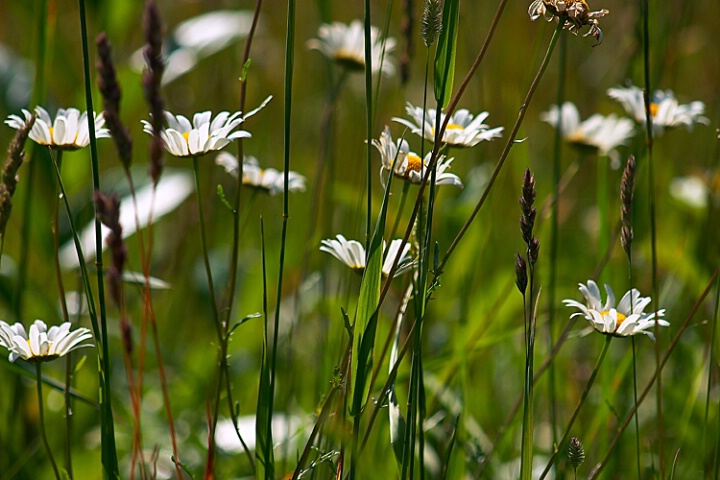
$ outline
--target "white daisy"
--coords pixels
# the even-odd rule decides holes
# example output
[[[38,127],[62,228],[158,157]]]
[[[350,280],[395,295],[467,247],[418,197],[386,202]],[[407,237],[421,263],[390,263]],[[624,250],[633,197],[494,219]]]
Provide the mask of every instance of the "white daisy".
[[[381,179],[385,182],[382,172],[391,171],[397,176],[408,182],[415,184],[420,184],[426,173],[433,152],[428,153],[423,160],[416,153],[409,151],[408,142],[401,138],[394,144],[388,127],[386,126],[379,140],[372,140],[372,144],[377,148],[381,155],[382,164],[381,171]],[[459,176],[446,172],[454,158],[448,159],[442,154],[437,162],[436,185],[448,184],[464,188]],[[428,184],[431,179],[428,175]]]
[[[53,326],[48,330],[47,325],[41,320],[35,320],[27,333],[22,324],[18,323],[10,325],[0,320],[0,345],[10,350],[9,361],[13,362],[18,358],[22,358],[30,362],[43,362],[52,360],[78,348],[93,346],[89,344],[82,344],[83,341],[93,337],[88,328],[79,328],[71,332],[69,321],[58,326]]]
[[[554,127],[558,127],[558,118],[561,113],[560,126],[560,132],[563,138],[570,143],[590,146],[598,149],[599,154],[605,156],[631,138],[634,133],[634,123],[626,118],[618,118],[614,115],[604,116],[596,113],[581,123],[577,107],[571,102],[565,102],[562,106],[562,111],[555,105],[551,106],[550,110],[541,114],[540,118]]]
[[[306,44],[308,48],[318,50],[328,58],[336,62],[350,71],[363,71],[365,67],[365,34],[363,22],[355,20],[349,25],[338,22],[330,24],[323,24],[318,31],[318,39],[309,40]],[[392,51],[396,44],[394,38],[388,38],[383,41],[378,28],[373,26],[370,31],[371,57],[373,73],[377,72],[382,62],[382,74],[393,75],[396,69],[388,57],[384,55]]]
[[[703,116],[704,110],[704,103],[700,101],[694,101],[688,104],[680,105],[674,96],[671,90],[656,90],[651,99],[650,108],[654,133],[659,134],[666,128],[683,125],[690,131],[695,123],[709,124],[709,119]],[[639,124],[644,125],[646,120],[646,115],[643,90],[635,86],[631,85],[625,88],[610,88],[607,92],[610,97],[620,102],[626,112],[634,118]]]
[[[335,239],[328,239],[322,240],[320,250],[330,254],[360,274],[364,271],[366,264],[366,254],[365,249],[361,243],[355,240],[347,240],[343,235],[338,234]],[[383,251],[385,256],[382,268],[383,275],[387,277],[396,258],[400,258],[395,276],[399,276],[412,268],[413,264],[410,258],[410,246],[407,242],[400,252],[400,247],[402,243],[402,239],[396,239],[391,242],[390,246],[386,250],[386,245],[383,240]]]
[[[566,306],[579,308],[580,312],[575,313],[570,317],[582,316],[591,323],[595,330],[605,334],[622,337],[643,333],[654,339],[653,334],[649,331],[656,323],[660,326],[669,326],[669,322],[661,319],[665,313],[664,309],[651,313],[645,313],[644,309],[651,301],[651,297],[642,297],[637,289],[633,289],[625,294],[616,306],[613,292],[609,285],[604,285],[608,297],[603,305],[598,285],[590,279],[587,285],[580,283],[578,288],[585,298],[587,305],[570,299],[562,300]]]
[[[576,35],[583,26],[589,25],[591,29],[583,36],[593,36],[599,45],[603,39],[603,34],[599,27],[599,23],[597,19],[603,17],[610,12],[606,9],[591,12],[586,0],[534,0],[530,5],[528,11],[531,20],[533,21],[542,16],[548,21],[554,20],[558,21],[562,18],[565,23],[563,27]]]
[[[44,108],[37,106],[34,110],[37,118],[29,134],[30,138],[41,145],[61,150],[75,150],[87,146],[90,141],[87,117],[87,112],[80,112],[77,108],[58,109],[54,122]],[[10,115],[4,122],[12,128],[21,129],[31,117],[31,113],[23,108],[24,119],[17,115]],[[96,138],[110,138],[109,130],[102,128],[105,122],[102,112],[96,116],[93,112],[95,134]]]
[[[284,172],[272,168],[264,169],[260,168],[257,159],[252,156],[245,156],[243,163],[243,185],[249,186],[265,191],[273,196],[283,193],[284,189]],[[238,163],[236,157],[226,152],[221,152],[216,158],[215,163],[223,167],[231,175],[237,179],[238,174]],[[288,175],[288,192],[300,191],[305,192],[305,177],[291,170]]]
[[[201,112],[194,115],[192,124],[185,116],[175,115],[168,111],[164,112],[167,127],[160,132],[166,150],[176,157],[194,157],[201,156],[211,151],[220,150],[229,144],[234,139],[252,137],[249,132],[242,130],[232,131],[240,124],[266,106],[272,97],[270,95],[259,107],[243,116],[239,111],[232,114],[226,111],[220,112],[213,119],[210,111]],[[146,120],[142,120],[145,132],[152,135],[153,131],[152,124]]]
[[[488,141],[502,136],[503,127],[490,128],[482,122],[489,116],[489,112],[482,112],[475,117],[465,109],[460,109],[450,116],[446,129],[443,135],[442,142],[455,147],[472,147],[483,141]],[[406,126],[414,133],[430,141],[434,141],[436,109],[428,109],[426,114],[421,107],[415,107],[407,102],[406,109],[407,113],[413,118],[414,122],[394,116],[393,120]],[[445,121],[446,115],[441,113],[440,126]],[[423,130],[423,117],[425,118]]]

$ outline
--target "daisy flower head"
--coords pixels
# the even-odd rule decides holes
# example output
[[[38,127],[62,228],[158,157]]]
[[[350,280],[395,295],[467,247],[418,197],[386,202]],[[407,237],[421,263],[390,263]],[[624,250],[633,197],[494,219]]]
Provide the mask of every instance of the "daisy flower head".
[[[690,131],[695,123],[709,124],[709,119],[703,116],[705,105],[700,101],[694,101],[688,104],[680,105],[671,90],[656,90],[650,100],[650,111],[654,133],[659,134],[666,128],[684,125]],[[610,97],[620,102],[627,113],[634,118],[637,123],[644,125],[646,121],[645,103],[643,90],[633,85],[626,87],[609,88],[607,92]]]
[[[213,119],[211,111],[206,111],[194,114],[192,124],[189,119],[182,115],[175,115],[167,111],[163,112],[167,126],[160,133],[164,145],[167,151],[177,157],[199,157],[211,151],[220,150],[236,139],[252,137],[248,131],[234,129],[240,124],[266,106],[272,97],[268,96],[259,107],[244,115],[238,111],[232,114],[226,111],[219,112]],[[142,120],[145,132],[153,136],[153,128],[150,122]]]
[[[570,299],[562,300],[567,307],[577,307],[580,311],[572,314],[571,318],[581,316],[590,322],[594,329],[604,334],[621,337],[631,336],[637,334],[644,334],[654,339],[653,333],[649,331],[656,323],[660,326],[669,326],[669,322],[660,318],[666,313],[663,309],[648,314],[643,311],[651,301],[651,297],[642,297],[638,289],[632,289],[625,294],[616,306],[615,301],[615,296],[609,285],[605,285],[607,297],[605,303],[602,302],[601,295],[597,284],[590,279],[586,285],[579,283],[579,289],[585,298],[586,304]]]
[[[80,112],[77,108],[58,109],[54,121],[43,107],[37,106],[34,110],[37,118],[28,136],[38,144],[59,150],[76,150],[87,146],[90,142],[87,112]],[[10,115],[4,122],[13,129],[21,129],[32,116],[28,110],[22,109],[24,119],[17,115]],[[105,121],[102,113],[97,115],[93,113],[95,133],[95,138],[107,138],[111,136],[107,128],[103,128]]]
[[[14,362],[18,357],[33,363],[49,361],[64,355],[71,351],[79,348],[93,346],[89,344],[83,344],[82,342],[93,337],[88,328],[80,328],[70,331],[71,324],[67,321],[59,326],[53,326],[48,329],[47,325],[41,320],[35,320],[27,332],[22,324],[18,323],[10,325],[0,320],[0,345],[10,350],[9,361]]]
[[[338,234],[335,239],[328,239],[322,240],[320,250],[329,253],[355,271],[362,274],[366,266],[366,253],[365,249],[361,243],[355,240],[347,240],[343,235]],[[411,260],[410,255],[410,246],[407,242],[401,251],[400,246],[403,244],[402,239],[396,239],[391,242],[389,248],[386,248],[386,244],[383,240],[383,247],[384,259],[382,269],[383,276],[388,277],[395,259],[399,257],[398,266],[394,276],[398,276],[410,270],[414,264]]]
[[[391,171],[398,177],[412,184],[420,184],[425,175],[432,156],[431,151],[422,160],[418,154],[410,151],[407,141],[400,139],[394,144],[388,127],[386,126],[379,140],[372,139],[372,144],[377,148],[381,155],[382,164],[381,171],[381,180],[386,183],[382,173]],[[448,184],[464,188],[459,176],[446,172],[453,160],[441,155],[436,164],[436,185]],[[430,176],[428,176],[428,184],[430,181]]]
[[[318,38],[309,40],[306,44],[308,48],[320,51],[329,59],[337,63],[349,71],[364,71],[366,66],[365,55],[365,31],[363,23],[359,20],[354,20],[349,25],[339,22],[321,25],[318,32]],[[370,31],[371,59],[373,73],[377,73],[381,68],[381,73],[388,75],[394,74],[396,68],[385,55],[395,49],[396,41],[392,38],[382,39],[378,27],[372,26]]]
[[[618,118],[613,114],[606,116],[595,114],[581,122],[577,107],[571,102],[565,102],[560,110],[555,104],[548,111],[541,114],[541,120],[556,128],[559,128],[563,139],[573,144],[592,147],[597,149],[600,155],[606,156],[620,146],[625,144],[634,134],[634,123],[626,118]]]
[[[447,126],[443,134],[441,142],[454,147],[472,147],[483,141],[488,141],[502,136],[503,127],[490,128],[482,122],[489,116],[489,112],[482,112],[476,116],[471,115],[467,109],[460,109],[450,115]],[[407,102],[406,112],[412,117],[413,121],[397,117],[393,117],[393,120],[407,127],[414,133],[430,141],[434,140],[436,127],[435,122],[437,113],[436,109],[429,109],[425,113],[421,107],[415,107]],[[440,126],[444,123],[447,114],[441,113]]]
[[[609,13],[608,9],[603,9],[596,11],[592,11],[585,0],[534,0],[530,5],[528,11],[531,20],[534,21],[542,16],[548,21],[555,20],[564,22],[563,27],[575,35],[577,35],[580,29],[587,25],[591,27],[584,36],[593,36],[596,40],[596,45],[602,44],[603,36],[597,19],[603,17]]]
[[[255,188],[266,192],[271,196],[282,194],[284,190],[284,172],[272,168],[264,169],[260,167],[256,158],[252,156],[245,156],[243,162],[243,185]],[[238,163],[236,157],[226,152],[221,152],[216,158],[215,163],[223,167],[229,174],[235,178],[238,176]],[[288,175],[288,191],[292,192],[298,191],[305,192],[305,177],[291,170]]]

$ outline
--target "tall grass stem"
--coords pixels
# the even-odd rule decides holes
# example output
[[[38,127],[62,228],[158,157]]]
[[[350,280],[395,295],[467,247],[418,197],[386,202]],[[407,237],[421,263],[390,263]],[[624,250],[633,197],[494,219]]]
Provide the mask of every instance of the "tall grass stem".
[[[42,381],[41,362],[37,360],[36,365],[37,390],[38,402],[39,426],[42,439],[44,446],[45,446],[47,455],[53,469],[53,471],[57,480],[61,480],[60,474],[49,444],[45,428],[44,411],[42,388]]]
[[[102,236],[101,223],[96,214],[95,219],[95,258],[100,327],[103,371],[100,379],[101,393],[102,397],[101,402],[102,462],[104,469],[104,474],[110,478],[119,477],[119,469],[114,434],[114,421],[111,402],[111,373],[104,287],[102,252]],[[93,183],[93,191],[100,191],[99,166],[93,108],[89,53],[85,4],[85,0],[78,0],[81,29],[85,98],[86,105]]]

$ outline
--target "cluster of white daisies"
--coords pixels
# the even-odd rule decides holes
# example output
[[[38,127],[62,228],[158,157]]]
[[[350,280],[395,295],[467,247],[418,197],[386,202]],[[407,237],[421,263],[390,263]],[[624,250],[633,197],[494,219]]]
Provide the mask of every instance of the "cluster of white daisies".
[[[631,138],[635,131],[635,123],[644,125],[647,114],[642,90],[634,86],[608,89],[608,95],[620,102],[632,119],[595,114],[582,122],[576,105],[567,102],[542,114],[541,119],[557,128],[568,142],[597,149],[599,155],[608,155]],[[443,145],[435,164],[435,184],[463,187],[460,177],[448,171],[454,159],[444,155],[451,147],[467,148],[502,136],[502,127],[491,127],[484,123],[489,114],[483,111],[475,115],[463,108],[449,115],[432,109],[424,109],[408,103],[405,110],[411,119],[397,118],[393,120],[424,140],[435,141],[438,128],[445,127],[439,142]],[[183,116],[165,112],[166,127],[159,133],[168,152],[176,157],[198,157],[222,149],[236,139],[252,137],[250,133],[237,127],[268,104],[269,96],[259,107],[245,114],[222,111],[214,116],[208,111],[195,114],[191,121]],[[591,281],[580,288],[587,301],[587,306],[571,300],[564,302],[581,310],[576,315],[582,315],[602,332],[621,336],[647,332],[648,327],[656,322],[664,327],[663,310],[649,314],[642,313],[650,300],[631,289],[615,307],[612,291],[607,285],[608,298],[605,304],[601,303],[597,285]],[[36,120],[29,134],[30,138],[39,144],[56,150],[77,150],[90,144],[89,125],[93,123],[95,138],[106,138],[111,135],[104,125],[103,114],[93,115],[93,122],[88,122],[88,114],[75,108],[59,109],[53,119],[43,107],[34,108]],[[0,321],[0,344],[11,350],[11,359],[59,356],[81,346],[80,342],[91,336],[87,329],[69,330],[69,324],[48,329],[39,319],[31,327],[28,335],[19,323],[11,326]],[[348,25],[337,22],[321,26],[317,37],[306,44],[348,71],[364,71],[366,67],[364,26],[357,20]],[[404,135],[395,141],[387,125],[378,139],[371,141],[381,156],[381,179],[385,185],[389,174],[414,185],[430,181],[431,151],[423,156],[412,151]],[[649,108],[654,132],[659,135],[664,129],[680,126],[690,129],[696,123],[707,123],[702,102],[696,101],[685,105],[679,104],[671,92],[658,90],[653,94]],[[262,169],[255,157],[243,158],[242,184],[275,195],[284,192],[285,173],[271,168]],[[364,271],[366,254],[362,244],[338,234],[336,238],[323,240],[320,249],[331,254],[354,270]],[[592,35],[601,39],[596,19],[608,12],[559,12],[556,2],[536,1],[531,5],[530,14],[533,19],[543,16],[550,19],[562,14],[574,21],[571,30],[590,25]],[[375,26],[370,31],[372,72],[390,75],[396,71],[393,61],[387,54],[395,48],[395,39],[383,37]],[[383,272],[387,277],[396,258],[399,265],[395,275],[406,273],[414,264],[410,255],[410,246],[396,238],[386,251]],[[234,156],[223,152],[214,161],[237,179],[241,167]],[[305,191],[305,178],[296,172],[288,172],[288,191]],[[5,123],[16,129],[22,128],[33,114],[23,109],[23,116],[10,115]],[[154,134],[151,122],[143,121],[145,133]]]

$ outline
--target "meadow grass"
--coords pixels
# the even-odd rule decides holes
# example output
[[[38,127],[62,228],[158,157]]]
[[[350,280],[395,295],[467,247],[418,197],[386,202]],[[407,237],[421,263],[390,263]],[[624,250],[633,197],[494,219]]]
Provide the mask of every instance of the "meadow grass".
[[[606,1],[463,2],[458,0],[331,2],[90,2],[36,1],[0,3],[0,116],[7,120],[0,141],[9,151],[0,182],[0,349],[0,435],[0,480],[42,478],[351,479],[720,478],[720,404],[716,329],[720,299],[720,149],[716,2]],[[66,328],[43,331],[34,320]],[[103,121],[80,113],[103,110]],[[21,130],[34,121],[28,140]]]

